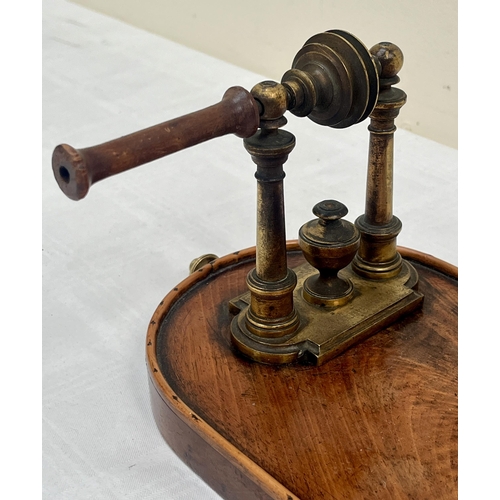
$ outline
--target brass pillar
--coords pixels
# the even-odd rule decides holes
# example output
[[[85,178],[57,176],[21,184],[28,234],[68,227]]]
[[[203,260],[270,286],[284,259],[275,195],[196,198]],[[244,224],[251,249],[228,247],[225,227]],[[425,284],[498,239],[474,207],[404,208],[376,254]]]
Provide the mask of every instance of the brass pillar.
[[[403,261],[397,250],[396,239],[402,228],[402,222],[393,215],[393,167],[394,133],[396,129],[394,122],[406,100],[406,94],[401,90],[391,86],[399,82],[398,73],[403,63],[403,54],[396,45],[386,42],[381,42],[369,50],[380,65],[380,89],[377,104],[370,115],[371,121],[369,128],[370,138],[365,213],[356,220],[355,224],[361,235],[360,247],[353,263],[353,270],[361,276],[374,279],[385,279],[394,277],[400,273]]]
[[[294,333],[299,325],[299,318],[293,305],[293,294],[297,281],[295,273],[287,268],[283,180],[285,176],[283,166],[295,145],[295,137],[291,133],[278,129],[287,122],[282,115],[286,109],[288,96],[284,87],[276,82],[263,82],[252,88],[252,94],[262,107],[260,130],[253,136],[243,141],[257,168],[255,176],[257,180],[257,224],[256,247],[256,267],[247,275],[247,285],[251,294],[250,306],[246,315],[246,328],[255,335],[268,338],[283,337]]]

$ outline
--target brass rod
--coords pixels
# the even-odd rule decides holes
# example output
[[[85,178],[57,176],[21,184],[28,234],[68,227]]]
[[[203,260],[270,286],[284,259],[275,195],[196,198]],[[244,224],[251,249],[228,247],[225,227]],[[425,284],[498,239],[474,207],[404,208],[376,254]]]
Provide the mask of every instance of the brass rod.
[[[256,263],[256,272],[258,277],[265,281],[279,281],[285,278],[287,274],[285,220],[284,205],[283,182],[285,175],[282,162],[278,161],[273,167],[258,165],[256,174],[257,184],[257,227],[256,244],[257,248]]]
[[[295,145],[295,137],[290,133],[276,128],[287,122],[282,118],[268,121],[261,120],[261,130],[253,136],[244,140],[244,144],[257,168],[255,175],[257,182],[257,225],[256,266],[247,276],[247,285],[251,294],[250,304],[245,314],[245,322],[233,325],[236,331],[244,331],[261,337],[274,338],[284,338],[295,333],[300,323],[293,301],[293,294],[297,281],[295,273],[287,267],[283,180],[285,176],[283,166]]]
[[[389,223],[393,216],[393,159],[394,137],[395,125],[389,130],[379,128],[380,123],[373,117],[369,126],[370,136],[369,156],[366,195],[365,216],[367,223],[371,224],[380,225]]]

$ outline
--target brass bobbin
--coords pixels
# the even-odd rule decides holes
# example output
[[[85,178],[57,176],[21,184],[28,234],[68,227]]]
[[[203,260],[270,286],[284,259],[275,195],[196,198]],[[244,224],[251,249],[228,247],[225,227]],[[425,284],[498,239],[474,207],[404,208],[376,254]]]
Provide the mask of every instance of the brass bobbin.
[[[337,128],[344,128],[364,120],[374,108],[378,94],[378,67],[368,49],[355,37],[349,33],[339,30],[333,30],[312,36],[295,56],[291,69],[282,76],[282,84],[290,91],[289,110],[297,116],[307,116],[316,123]]]

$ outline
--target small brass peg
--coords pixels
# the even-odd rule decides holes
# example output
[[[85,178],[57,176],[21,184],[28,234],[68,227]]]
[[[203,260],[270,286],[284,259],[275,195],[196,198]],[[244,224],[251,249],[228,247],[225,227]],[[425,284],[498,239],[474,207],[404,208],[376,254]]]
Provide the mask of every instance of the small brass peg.
[[[314,205],[313,212],[318,218],[303,225],[299,231],[299,244],[307,261],[315,268],[319,270],[319,274],[312,275],[304,282],[303,291],[303,297],[307,302],[325,307],[336,307],[346,304],[353,296],[353,287],[350,280],[339,277],[338,273],[352,261],[359,247],[360,235],[354,224],[342,219],[348,213],[347,206],[335,200],[326,200]]]
[[[191,274],[197,271],[206,265],[210,263],[219,258],[217,255],[213,254],[204,254],[199,257],[192,260],[189,266],[189,273]]]

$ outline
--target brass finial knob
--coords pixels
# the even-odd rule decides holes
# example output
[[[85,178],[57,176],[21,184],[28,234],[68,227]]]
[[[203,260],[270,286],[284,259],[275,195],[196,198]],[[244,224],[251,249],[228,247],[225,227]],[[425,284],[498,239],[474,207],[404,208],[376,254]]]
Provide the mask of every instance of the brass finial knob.
[[[396,76],[402,68],[404,60],[403,54],[400,48],[396,45],[390,42],[381,42],[370,48],[370,53],[377,58],[381,65],[382,71],[380,75],[381,78],[390,78]]]
[[[338,220],[347,215],[348,211],[347,207],[343,204],[335,200],[326,200],[319,203],[314,206],[312,211],[319,219],[318,223],[331,229],[338,227],[338,224],[332,224],[328,222],[333,221]]]
[[[275,120],[281,118],[287,110],[288,104],[288,94],[285,87],[281,84],[273,81],[264,81],[257,84],[252,88],[251,93],[254,98],[257,102],[260,108],[260,120]]]
[[[397,75],[402,68],[404,60],[403,52],[401,50],[398,46],[390,42],[381,42],[371,47],[370,52],[376,61],[379,69],[380,86],[381,90],[397,83],[401,80]]]
[[[314,267],[319,270],[319,274],[311,276],[304,282],[303,295],[308,302],[322,306],[333,307],[345,304],[351,299],[353,292],[353,287],[350,281],[338,276],[339,271],[348,265],[354,257],[359,247],[360,236],[359,232],[353,224],[341,218],[348,214],[347,206],[335,200],[325,200],[314,206],[313,212],[318,218],[303,225],[299,231],[299,244],[307,261]]]

